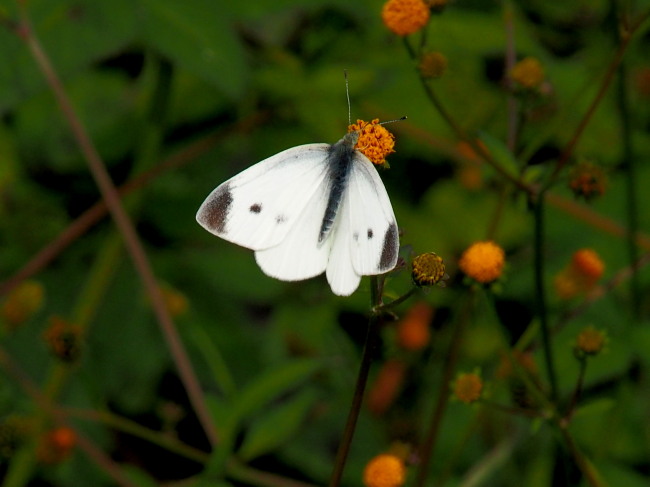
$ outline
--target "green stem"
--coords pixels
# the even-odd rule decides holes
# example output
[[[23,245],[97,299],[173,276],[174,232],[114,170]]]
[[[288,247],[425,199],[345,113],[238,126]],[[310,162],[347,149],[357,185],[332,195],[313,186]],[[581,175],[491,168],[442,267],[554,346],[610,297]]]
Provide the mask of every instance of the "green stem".
[[[453,326],[452,336],[441,379],[438,390],[437,400],[425,438],[419,450],[419,455],[421,462],[416,476],[415,487],[425,487],[431,464],[432,456],[442,421],[449,399],[449,386],[456,367],[466,321],[469,317],[469,313],[471,308],[467,303],[463,303],[466,305],[460,308],[462,313],[458,318]]]
[[[541,192],[534,204],[534,273],[537,310],[537,314],[540,321],[543,348],[547,374],[551,390],[550,395],[552,403],[555,403],[558,395],[557,386],[557,381],[553,358],[551,340],[551,335],[548,322],[544,276],[544,206],[545,192]]]
[[[337,453],[335,458],[334,467],[329,483],[329,487],[339,487],[351,445],[362,403],[366,385],[372,360],[377,344],[378,332],[382,319],[382,314],[372,314],[370,317],[363,350],[352,402]],[[373,308],[381,304],[381,278],[377,276],[371,276],[371,307]]]

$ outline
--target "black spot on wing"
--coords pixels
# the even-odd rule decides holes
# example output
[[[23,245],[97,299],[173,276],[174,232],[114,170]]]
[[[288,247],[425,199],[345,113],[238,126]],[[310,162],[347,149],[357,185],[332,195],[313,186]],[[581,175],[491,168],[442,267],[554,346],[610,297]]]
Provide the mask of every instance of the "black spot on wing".
[[[249,209],[250,212],[253,213],[260,213],[262,209],[262,207],[261,203],[254,203],[256,204],[251,205]]]
[[[369,240],[373,238],[374,234],[373,230],[369,228],[367,231],[367,237]]]
[[[387,271],[392,269],[396,261],[399,247],[398,235],[397,228],[395,223],[391,223],[386,232],[384,238],[383,246],[378,268],[382,271]]]
[[[225,183],[218,192],[210,197],[205,203],[202,211],[199,217],[200,221],[211,231],[217,233],[226,233],[226,224],[228,216],[233,199],[229,185]]]

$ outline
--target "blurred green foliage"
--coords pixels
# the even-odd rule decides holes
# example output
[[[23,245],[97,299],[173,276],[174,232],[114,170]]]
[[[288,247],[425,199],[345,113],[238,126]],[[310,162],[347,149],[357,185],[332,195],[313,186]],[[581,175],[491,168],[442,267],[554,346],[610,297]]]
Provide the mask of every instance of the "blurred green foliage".
[[[397,352],[388,323],[375,359],[379,364],[398,354],[409,371],[393,407],[380,417],[362,409],[342,485],[360,485],[364,464],[399,440],[416,450],[427,433],[430,415],[445,386],[443,369],[462,307],[470,309],[454,371],[481,369],[490,402],[517,406],[517,396],[499,371],[503,355],[530,345],[542,391],[549,391],[538,339],[531,201],[463,147],[455,133],[427,99],[403,42],[381,23],[381,1],[310,0],[233,2],[202,0],[34,0],[24,2],[36,33],[116,185],[141,175],[147,178],[124,199],[159,280],[188,305],[179,307],[175,321],[203,389],[221,441],[212,451],[191,407],[138,276],[109,217],[87,227],[30,278],[43,286],[44,300],[28,319],[14,327],[5,322],[0,343],[0,422],[24,416],[38,433],[62,420],[86,440],[63,463],[39,464],[36,432],[0,458],[5,485],[174,485],[217,486],[326,484],[351,400],[369,312],[369,280],[350,298],[333,297],[323,277],[297,283],[278,282],[261,273],[251,252],[209,235],[195,223],[196,209],[214,187],[248,166],[288,147],[311,142],[335,142],[346,132],[347,110],[343,70],[348,70],[352,118],[392,120],[406,114],[409,120],[388,126],[397,136],[390,171],[381,171],[402,233],[402,255],[407,263],[414,254],[434,251],[446,261],[450,281],[419,296],[436,307],[432,342],[423,352]],[[629,274],[618,274],[632,263],[625,230],[636,210],[639,255],[649,252],[650,108],[649,26],[647,21],[635,32],[624,59],[622,88],[613,82],[581,136],[570,164],[582,157],[606,169],[609,178],[605,194],[587,203],[575,199],[568,188],[565,170],[551,189],[546,207],[543,274],[551,325],[558,325],[552,341],[562,411],[569,405],[581,368],[572,351],[576,335],[588,324],[607,331],[608,343],[602,355],[589,359],[581,395],[568,428],[580,450],[593,462],[606,485],[646,486],[650,477],[649,358],[648,265],[636,267],[635,292],[644,299],[634,309]],[[428,22],[426,45],[448,58],[447,72],[430,86],[453,117],[514,177],[533,185],[548,177],[594,98],[617,50],[617,19],[634,19],[648,10],[649,2],[454,2]],[[5,282],[101,198],[76,141],[26,43],[16,2],[0,2],[0,277]],[[532,419],[488,407],[449,401],[432,457],[429,485],[553,486],[588,485],[544,417]],[[583,299],[563,300],[554,293],[553,282],[579,248],[595,249],[607,266],[602,282],[622,277],[582,311],[563,320]],[[507,270],[497,289],[470,289],[455,262],[470,243],[490,238],[507,250]],[[60,365],[41,338],[54,315],[82,324],[83,358],[75,365]],[[509,41],[519,59],[529,55],[541,60],[545,74],[544,91],[533,96],[507,91],[504,60]],[[408,267],[386,280],[385,300],[394,299],[411,289]],[[516,147],[507,145],[509,96],[519,104]],[[197,451],[178,451],[164,442],[170,439]],[[513,42],[508,40],[506,10],[512,13]],[[115,470],[105,466],[86,444],[102,453]],[[629,204],[631,166],[637,201]],[[478,186],[468,185],[464,171],[470,166]],[[620,89],[628,102],[623,112],[616,91]],[[421,460],[414,454],[410,485]],[[634,151],[625,154],[626,135]],[[409,303],[394,310],[401,317]],[[150,438],[138,426],[154,431]]]

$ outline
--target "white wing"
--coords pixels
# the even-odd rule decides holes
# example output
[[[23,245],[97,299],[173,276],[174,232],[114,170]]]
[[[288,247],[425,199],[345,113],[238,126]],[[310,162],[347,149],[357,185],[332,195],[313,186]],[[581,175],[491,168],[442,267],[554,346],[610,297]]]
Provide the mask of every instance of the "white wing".
[[[375,275],[391,271],[396,266],[399,249],[399,239],[396,221],[390,201],[383,184],[372,163],[359,152],[355,152],[354,162],[350,170],[348,185],[343,198],[333,234],[332,248],[327,266],[327,277],[333,292],[340,295],[349,295],[357,289],[361,275]]]
[[[308,217],[321,221],[323,213],[316,217],[314,212],[316,207],[327,203],[327,164],[328,144],[308,144],[287,149],[252,166],[220,185],[208,196],[199,209],[196,216],[198,223],[210,232],[224,239],[247,248],[258,251],[271,248],[284,241],[289,234],[293,232],[292,245],[298,245],[298,239],[295,234],[308,235],[307,228],[312,222],[304,220]],[[274,265],[269,264],[266,258],[257,256],[262,268],[269,275],[283,279]],[[309,243],[310,250],[315,253],[316,244]],[[318,229],[309,236],[318,237]],[[284,259],[291,256],[279,255]]]

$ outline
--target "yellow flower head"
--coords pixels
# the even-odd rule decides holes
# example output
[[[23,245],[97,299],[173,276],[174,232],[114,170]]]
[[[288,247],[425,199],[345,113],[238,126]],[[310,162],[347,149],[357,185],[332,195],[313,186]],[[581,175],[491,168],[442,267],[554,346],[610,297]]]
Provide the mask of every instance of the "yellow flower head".
[[[366,487],[400,487],[404,484],[406,475],[405,467],[403,461],[395,455],[387,454],[380,454],[369,461],[364,470],[363,477],[363,482]]]
[[[448,62],[446,57],[441,52],[427,52],[421,56],[418,68],[422,77],[426,79],[433,79],[441,77],[447,69]]]
[[[527,57],[515,64],[515,65],[510,72],[510,78],[522,87],[531,90],[539,88],[544,80],[545,75],[543,67],[539,60],[533,57]]]
[[[423,0],[388,0],[383,6],[381,14],[384,24],[394,33],[401,36],[405,36],[418,31],[426,25],[430,16],[430,11]]]
[[[462,254],[458,264],[463,273],[480,283],[489,283],[494,281],[499,278],[502,274],[505,261],[505,254],[502,248],[492,241],[483,241],[474,243]]]
[[[422,254],[415,257],[412,263],[412,278],[416,285],[421,287],[426,286],[430,286],[437,284],[444,287],[444,283],[443,281],[449,278],[445,270],[445,266],[442,258],[433,252]]]
[[[459,400],[468,404],[472,403],[480,399],[483,388],[483,383],[481,378],[477,373],[473,372],[474,373],[463,373],[458,375],[452,387],[454,396]]]
[[[397,325],[397,340],[399,344],[403,349],[417,351],[427,346],[431,338],[430,325],[434,311],[433,307],[423,301],[414,305]]]
[[[370,122],[359,120],[348,127],[348,132],[352,132],[356,131],[360,134],[355,148],[361,152],[372,162],[377,165],[382,165],[386,163],[385,157],[394,152],[394,135],[387,130],[384,126],[380,124],[378,119],[375,119]]]
[[[575,347],[576,353],[579,355],[596,355],[602,351],[607,341],[607,336],[605,332],[595,329],[592,325],[583,329],[577,337]]]

